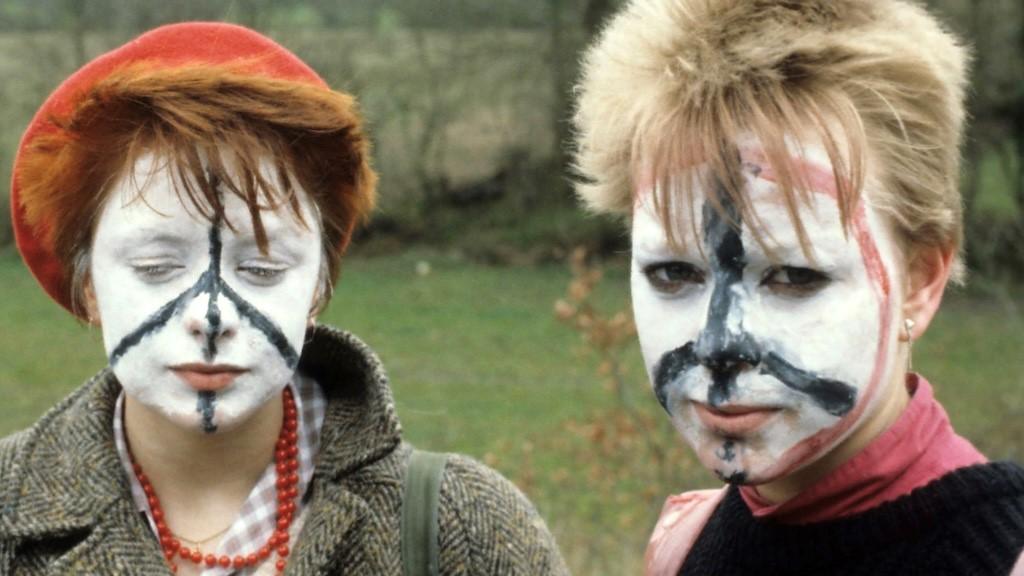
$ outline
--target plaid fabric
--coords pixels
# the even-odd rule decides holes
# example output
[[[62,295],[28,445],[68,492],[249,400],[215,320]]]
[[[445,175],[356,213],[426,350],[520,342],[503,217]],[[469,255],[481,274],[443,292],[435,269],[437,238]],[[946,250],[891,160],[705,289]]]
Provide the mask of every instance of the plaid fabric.
[[[275,467],[272,461],[261,476],[243,504],[236,519],[222,537],[215,552],[216,556],[226,555],[233,558],[237,555],[245,556],[257,552],[268,540],[276,528],[276,508]],[[313,379],[298,373],[290,384],[298,412],[299,490],[296,517],[301,516],[307,488],[314,472],[314,462],[319,449],[320,431],[323,422],[327,404],[325,395]],[[122,390],[115,405],[113,422],[115,443],[118,455],[130,482],[132,496],[138,509],[143,513],[153,533],[157,533],[145,494],[132,469],[123,428],[123,410],[124,394]],[[236,574],[253,574],[257,569],[245,569],[223,568],[219,567],[203,569],[202,576],[226,576]],[[274,561],[276,557],[272,555],[268,561]]]

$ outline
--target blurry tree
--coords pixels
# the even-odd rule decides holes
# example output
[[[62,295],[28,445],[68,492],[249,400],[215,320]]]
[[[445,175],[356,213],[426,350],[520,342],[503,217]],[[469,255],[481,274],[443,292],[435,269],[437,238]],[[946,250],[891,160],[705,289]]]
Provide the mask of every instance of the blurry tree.
[[[6,82],[0,90],[6,109],[0,120],[0,177],[8,171],[20,132],[44,95],[81,62],[145,29],[180,20],[226,20],[253,26],[291,46],[335,85],[357,93],[368,116],[379,151],[378,164],[385,179],[382,200],[402,207],[419,204],[430,207],[473,196],[473,190],[502,190],[488,197],[516,196],[510,205],[522,214],[550,209],[539,202],[551,198],[567,212],[571,209],[569,171],[571,143],[572,84],[577,77],[580,52],[625,0],[520,0],[512,3],[489,0],[377,0],[373,2],[325,0],[176,0],[172,2],[143,2],[139,0],[3,0],[0,4],[0,46],[7,47],[1,66]],[[964,151],[963,185],[968,263],[977,276],[1024,279],[1024,116],[1024,3],[1019,0],[923,0],[969,43],[975,56],[970,94],[971,125]],[[0,202],[0,246],[10,241],[6,202]],[[422,213],[413,209],[408,222],[414,227]]]
[[[80,0],[63,0],[61,15],[63,18],[73,50],[75,66],[82,66],[86,61],[85,36],[85,3]]]
[[[968,265],[977,277],[1024,280],[1024,185],[1024,59],[1024,5],[1018,0],[932,0],[928,3],[968,42],[974,56],[968,106],[971,116],[964,151],[962,189],[965,214],[965,235]]]
[[[582,24],[588,38],[592,38],[599,31],[604,23],[614,12],[619,5],[619,1],[615,0],[588,0],[583,11]]]
[[[570,122],[572,114],[572,87],[579,73],[579,55],[586,45],[600,29],[601,25],[619,4],[619,0],[548,0],[549,58],[553,84],[551,107],[552,129],[556,144],[552,160],[552,170],[567,176],[571,171],[571,137]],[[559,197],[572,198],[570,181],[567,177],[552,179],[558,188],[556,192]]]

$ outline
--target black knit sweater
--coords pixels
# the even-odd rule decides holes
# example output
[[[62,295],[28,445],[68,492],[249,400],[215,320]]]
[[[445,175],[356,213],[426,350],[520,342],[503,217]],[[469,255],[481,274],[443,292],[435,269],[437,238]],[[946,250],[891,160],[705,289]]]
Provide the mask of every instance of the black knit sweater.
[[[796,526],[755,519],[736,488],[732,486],[691,549],[679,576],[780,575],[909,575],[1006,576],[1024,548],[1024,468],[1012,463],[990,463],[958,469],[900,498],[862,513],[833,521]]]

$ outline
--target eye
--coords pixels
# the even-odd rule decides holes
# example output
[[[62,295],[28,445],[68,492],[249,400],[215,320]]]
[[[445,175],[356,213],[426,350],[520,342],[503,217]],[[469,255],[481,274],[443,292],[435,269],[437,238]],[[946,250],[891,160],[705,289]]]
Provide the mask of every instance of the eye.
[[[149,283],[157,283],[168,280],[179,270],[183,269],[185,266],[170,262],[140,262],[131,264],[132,271],[142,280]]]
[[[807,268],[792,266],[776,266],[767,270],[762,279],[761,284],[774,292],[789,296],[810,296],[822,290],[831,282],[831,278],[823,272]]]
[[[655,290],[664,294],[676,294],[690,285],[703,284],[704,280],[704,273],[694,265],[684,262],[671,262],[652,264],[643,268],[643,272],[648,281]]]
[[[261,264],[244,264],[237,267],[237,272],[251,283],[259,285],[273,285],[280,281],[287,268],[279,265]]]

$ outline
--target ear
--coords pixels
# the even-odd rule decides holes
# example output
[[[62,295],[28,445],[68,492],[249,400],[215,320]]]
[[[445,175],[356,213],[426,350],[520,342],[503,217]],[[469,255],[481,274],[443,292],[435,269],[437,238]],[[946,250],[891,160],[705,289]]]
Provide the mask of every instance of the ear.
[[[311,330],[316,324],[317,318],[325,307],[326,303],[324,299],[324,287],[322,282],[317,285],[310,307],[307,314],[307,330]]]
[[[308,315],[307,324],[307,328],[314,328],[317,317],[326,307],[330,299],[333,295],[333,287],[325,254],[321,254],[321,262],[318,280]]]
[[[950,247],[936,247],[916,248],[908,267],[907,289],[902,308],[902,321],[911,320],[909,329],[899,331],[901,340],[916,339],[925,332],[938,309],[951,271],[951,266],[955,250]]]
[[[101,325],[97,301],[94,289],[90,279],[85,282],[82,289],[83,299],[83,303],[86,315],[85,320],[91,326],[99,326]]]

